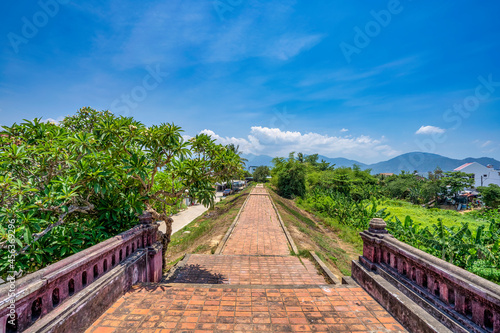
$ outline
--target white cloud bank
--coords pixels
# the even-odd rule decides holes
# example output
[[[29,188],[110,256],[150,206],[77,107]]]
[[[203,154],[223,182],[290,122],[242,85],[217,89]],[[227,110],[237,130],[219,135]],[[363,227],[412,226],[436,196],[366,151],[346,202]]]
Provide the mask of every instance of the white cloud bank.
[[[415,134],[421,134],[425,135],[436,134],[441,134],[445,132],[445,130],[441,128],[434,126],[421,126],[416,132]]]
[[[316,153],[330,157],[360,158],[364,161],[381,157],[392,157],[401,153],[385,143],[384,145],[385,138],[376,139],[363,135],[357,137],[347,136],[332,136],[315,133],[306,133],[287,131],[283,131],[278,128],[272,128],[257,126],[253,126],[247,138],[223,137],[210,130],[206,129],[200,133],[208,134],[218,142],[225,145],[231,143],[239,146],[241,152],[253,154],[264,154],[272,156],[288,156],[288,153],[293,151],[308,154]]]

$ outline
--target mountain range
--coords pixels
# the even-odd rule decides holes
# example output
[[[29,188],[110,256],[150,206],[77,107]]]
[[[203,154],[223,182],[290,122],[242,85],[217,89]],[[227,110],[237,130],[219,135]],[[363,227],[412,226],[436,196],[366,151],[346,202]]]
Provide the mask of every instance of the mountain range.
[[[427,174],[428,171],[434,171],[438,166],[444,171],[450,171],[466,163],[476,162],[485,166],[489,164],[493,165],[496,170],[500,169],[500,161],[487,157],[475,158],[455,159],[436,154],[417,152],[413,152],[403,154],[388,160],[372,164],[367,164],[344,158],[330,158],[319,154],[318,161],[324,160],[338,167],[351,167],[355,164],[360,166],[362,170],[371,169],[371,174],[386,173],[393,173],[398,174],[402,171],[412,172],[417,170],[419,174]],[[265,155],[242,154],[242,156],[248,160],[246,163],[247,167],[254,166],[259,166],[263,165],[271,167],[273,157]]]

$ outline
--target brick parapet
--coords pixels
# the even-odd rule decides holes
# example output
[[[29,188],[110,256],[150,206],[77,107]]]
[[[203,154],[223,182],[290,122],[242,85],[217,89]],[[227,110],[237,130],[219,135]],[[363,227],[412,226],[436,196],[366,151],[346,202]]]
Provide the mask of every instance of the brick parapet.
[[[137,268],[140,278],[140,282],[157,282],[161,279],[162,269],[161,244],[156,240],[158,224],[146,223],[137,226],[116,236],[26,276],[15,282],[15,303],[9,295],[10,283],[0,286],[0,331],[7,331],[7,321],[11,319],[11,304],[15,304],[16,324],[17,331],[21,332],[43,318],[52,311],[63,306],[66,302],[83,290],[90,287],[94,281],[104,276],[140,249],[148,258],[142,266]]]
[[[500,332],[500,286],[456,266],[413,247],[396,239],[391,234],[380,232],[380,225],[376,227],[377,233],[370,229],[360,233],[363,243],[363,255],[359,261],[368,269],[374,271],[380,268],[398,280],[412,287],[414,291],[448,316],[471,331]]]

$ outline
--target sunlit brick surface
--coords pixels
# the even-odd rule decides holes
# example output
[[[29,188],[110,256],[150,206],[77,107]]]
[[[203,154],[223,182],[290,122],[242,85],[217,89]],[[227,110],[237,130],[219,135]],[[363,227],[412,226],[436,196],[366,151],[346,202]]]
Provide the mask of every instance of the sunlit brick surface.
[[[245,207],[240,216],[239,220],[222,253],[225,254],[250,255],[289,255],[290,253],[286,237],[271,203],[269,196],[265,195],[251,195]]]
[[[97,321],[87,332],[216,332],[345,332],[406,332],[382,307],[360,288],[329,287],[277,289],[265,288],[232,288],[220,286],[216,288],[200,287],[187,287],[183,285],[157,285],[150,287],[137,287],[122,298]]]
[[[260,186],[256,186],[252,191],[251,193],[254,194],[266,194],[268,193],[266,189],[264,187]]]
[[[272,256],[258,257],[254,256],[202,255],[192,255],[185,266],[180,269],[173,282],[180,283],[195,283],[257,285],[272,284],[286,285],[291,284],[326,284],[324,278],[318,274],[316,269],[312,263],[307,259],[303,259],[303,264],[298,257],[286,256],[288,257]]]

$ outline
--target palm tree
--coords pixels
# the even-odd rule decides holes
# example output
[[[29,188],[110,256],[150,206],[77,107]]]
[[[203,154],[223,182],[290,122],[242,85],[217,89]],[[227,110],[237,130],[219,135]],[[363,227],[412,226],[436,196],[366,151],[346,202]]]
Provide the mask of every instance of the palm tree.
[[[240,160],[244,162],[244,163],[248,161],[249,160],[242,157],[241,158],[241,154],[244,152],[239,151],[239,145],[236,145],[236,146],[232,143],[226,146],[228,150],[233,152],[234,154],[239,155],[240,155]]]

